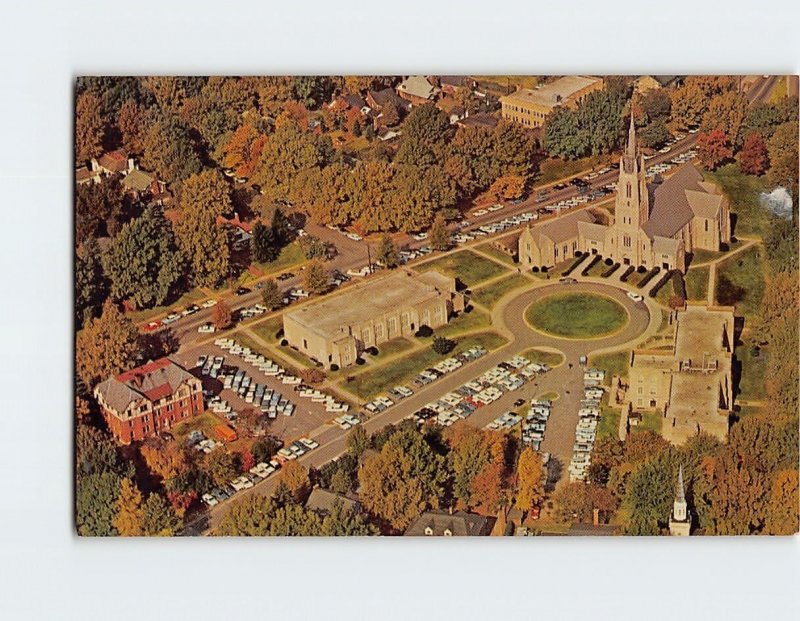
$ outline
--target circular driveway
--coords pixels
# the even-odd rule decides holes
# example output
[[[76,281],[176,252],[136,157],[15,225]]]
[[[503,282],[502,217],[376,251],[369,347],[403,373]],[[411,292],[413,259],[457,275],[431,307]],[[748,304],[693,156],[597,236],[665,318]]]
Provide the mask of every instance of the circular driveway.
[[[612,348],[634,341],[644,333],[650,323],[650,313],[645,303],[632,301],[622,289],[614,286],[592,282],[579,282],[567,284],[556,283],[534,287],[514,297],[503,309],[503,324],[514,335],[516,348],[545,347],[561,351],[569,361],[581,355],[588,355],[594,351]],[[606,296],[620,303],[628,311],[629,321],[617,332],[603,337],[580,339],[551,336],[530,327],[525,318],[528,307],[536,301],[552,294],[567,293],[593,293]]]

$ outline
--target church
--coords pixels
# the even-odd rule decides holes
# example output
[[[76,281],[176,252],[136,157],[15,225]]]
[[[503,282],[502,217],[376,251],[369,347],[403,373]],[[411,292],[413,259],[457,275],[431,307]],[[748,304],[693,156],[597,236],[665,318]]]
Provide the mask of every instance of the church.
[[[671,176],[662,182],[647,183],[644,157],[637,145],[635,125],[631,119],[627,144],[620,161],[614,216],[610,225],[600,223],[592,213],[584,209],[523,230],[518,241],[518,258],[524,269],[551,267],[582,252],[601,255],[623,265],[654,267],[686,271],[686,256],[699,249],[716,251],[730,242],[730,217],[728,200],[715,184],[705,182],[701,173],[690,163],[684,164]]]

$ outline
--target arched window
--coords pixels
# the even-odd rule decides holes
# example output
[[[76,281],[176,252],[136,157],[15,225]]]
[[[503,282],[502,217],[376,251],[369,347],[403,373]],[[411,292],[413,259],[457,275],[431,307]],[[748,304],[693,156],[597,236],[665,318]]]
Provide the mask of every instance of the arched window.
[[[631,198],[631,185],[629,181],[626,185],[626,196],[627,198]]]

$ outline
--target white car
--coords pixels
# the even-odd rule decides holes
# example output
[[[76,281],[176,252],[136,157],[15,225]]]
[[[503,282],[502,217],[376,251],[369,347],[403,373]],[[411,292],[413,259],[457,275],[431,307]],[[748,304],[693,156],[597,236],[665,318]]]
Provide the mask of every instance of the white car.
[[[171,323],[177,320],[181,317],[181,314],[173,311],[165,317],[162,321],[162,323],[167,324]]]
[[[215,331],[215,327],[210,323],[206,323],[198,327],[198,333],[214,333]]]
[[[643,297],[642,295],[632,292],[627,292],[627,296],[632,300],[636,302],[642,302],[644,298]]]
[[[425,240],[428,236],[427,232],[419,232],[421,233],[412,234],[411,236],[414,240],[421,241]]]
[[[503,209],[505,205],[497,203],[499,204],[495,204],[488,208],[489,213],[490,212],[495,212]]]
[[[218,302],[217,300],[213,299],[209,299],[200,306],[203,308],[209,308],[215,306]]]
[[[219,502],[212,494],[206,493],[200,498],[207,506],[211,507],[216,506]]]
[[[471,214],[475,217],[477,217],[485,215],[488,213],[486,209],[479,209],[475,211]]]
[[[362,237],[355,233],[348,233],[347,232],[346,237],[354,241],[361,241]]]

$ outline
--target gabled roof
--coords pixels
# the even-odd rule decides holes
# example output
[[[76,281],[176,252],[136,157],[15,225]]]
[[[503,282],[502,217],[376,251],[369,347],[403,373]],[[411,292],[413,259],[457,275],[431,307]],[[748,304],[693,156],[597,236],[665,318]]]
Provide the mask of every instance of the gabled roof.
[[[540,244],[542,238],[546,238],[555,243],[559,243],[574,238],[578,237],[578,227],[580,222],[589,223],[594,223],[594,217],[584,209],[549,221],[526,229],[530,232],[535,243]]]
[[[105,153],[98,159],[98,164],[105,169],[115,173],[124,171],[127,167],[127,153],[122,149],[117,149],[117,150]]]
[[[369,90],[369,97],[374,101],[377,106],[381,108],[391,102],[399,109],[408,109],[409,103],[398,96],[394,89],[388,87],[379,91]]]
[[[457,124],[464,127],[481,127],[494,128],[499,122],[495,116],[485,113],[476,113],[458,120]]]
[[[405,93],[417,98],[426,99],[430,99],[435,96],[439,89],[433,86],[425,76],[410,76],[402,81],[397,88],[399,92]]]
[[[181,384],[190,379],[194,379],[193,375],[169,359],[165,357],[109,378],[97,386],[95,390],[102,394],[104,400],[109,407],[118,412],[123,412],[132,402],[145,399],[154,402],[173,394]]]
[[[152,183],[155,178],[151,175],[138,169],[134,169],[127,174],[123,180],[123,186],[127,189],[142,192],[150,188]]]
[[[442,86],[459,87],[463,87],[471,82],[471,77],[462,75],[460,76],[440,76],[439,81]]]
[[[487,517],[461,511],[451,514],[445,511],[427,511],[411,524],[405,532],[405,536],[426,536],[429,528],[433,536],[444,536],[446,531],[452,536],[480,536],[488,534],[488,521]]]
[[[589,240],[604,242],[607,234],[609,230],[608,226],[592,222],[578,221],[578,230],[581,236]]]
[[[673,237],[688,223],[693,219],[695,213],[690,203],[687,191],[706,192],[700,184],[704,180],[702,175],[692,164],[688,163],[680,167],[677,172],[654,189],[651,202],[652,207],[648,220],[641,229],[652,239],[656,236]],[[714,195],[721,201],[721,195]],[[698,200],[693,199],[696,205]]]
[[[359,510],[359,503],[351,498],[320,488],[315,488],[312,491],[306,503],[306,508],[323,513],[330,513],[337,502],[341,504],[344,509],[355,512]]]
[[[672,256],[676,256],[680,243],[679,239],[669,238],[658,236],[653,237],[653,251],[657,254],[664,254]]]

